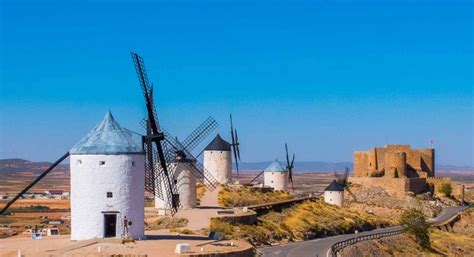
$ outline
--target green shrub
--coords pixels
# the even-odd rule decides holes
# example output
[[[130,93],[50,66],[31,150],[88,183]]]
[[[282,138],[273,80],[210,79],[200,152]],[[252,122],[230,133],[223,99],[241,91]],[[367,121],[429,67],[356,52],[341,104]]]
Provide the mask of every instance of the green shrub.
[[[450,195],[451,197],[452,192],[452,188],[451,184],[447,183],[443,183],[445,184],[442,184],[439,191],[444,194],[444,195],[449,197]]]
[[[400,218],[400,223],[405,226],[405,231],[412,235],[419,242],[421,246],[428,248],[430,247],[429,228],[429,224],[427,223],[423,214],[420,210],[412,208],[403,212]]]

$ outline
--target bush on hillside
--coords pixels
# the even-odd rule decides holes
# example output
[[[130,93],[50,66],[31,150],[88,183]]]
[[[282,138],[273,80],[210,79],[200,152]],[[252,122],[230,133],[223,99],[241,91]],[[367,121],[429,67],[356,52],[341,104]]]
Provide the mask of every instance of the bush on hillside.
[[[444,195],[448,197],[451,196],[452,192],[452,188],[451,184],[447,183],[443,183],[445,184],[442,184],[440,188],[440,192],[444,194]]]
[[[405,226],[405,231],[407,232],[415,238],[415,240],[419,242],[421,246],[428,248],[430,247],[429,228],[429,224],[427,223],[423,214],[420,210],[412,208],[403,212],[400,218],[400,223]]]

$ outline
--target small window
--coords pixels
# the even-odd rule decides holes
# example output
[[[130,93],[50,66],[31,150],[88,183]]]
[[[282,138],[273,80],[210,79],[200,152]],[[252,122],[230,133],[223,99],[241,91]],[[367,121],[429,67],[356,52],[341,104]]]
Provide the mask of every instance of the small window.
[[[113,193],[111,192],[107,192],[107,198],[112,198],[113,197]]]
[[[78,166],[82,165],[82,160],[77,160],[77,164]]]
[[[133,160],[131,164],[133,168],[134,166],[135,168],[135,162]]]
[[[174,179],[174,184],[176,185],[178,181],[176,180],[178,179]]]
[[[329,200],[332,202],[332,201],[331,197]]]
[[[99,164],[100,166],[104,166],[105,165],[105,161],[100,161]]]
[[[273,183],[273,180],[270,182]]]

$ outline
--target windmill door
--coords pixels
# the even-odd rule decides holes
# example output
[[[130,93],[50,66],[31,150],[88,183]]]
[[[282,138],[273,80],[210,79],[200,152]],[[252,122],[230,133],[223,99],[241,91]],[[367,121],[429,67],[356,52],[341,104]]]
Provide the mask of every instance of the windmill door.
[[[116,237],[117,214],[104,214],[104,236],[105,238],[110,237]]]

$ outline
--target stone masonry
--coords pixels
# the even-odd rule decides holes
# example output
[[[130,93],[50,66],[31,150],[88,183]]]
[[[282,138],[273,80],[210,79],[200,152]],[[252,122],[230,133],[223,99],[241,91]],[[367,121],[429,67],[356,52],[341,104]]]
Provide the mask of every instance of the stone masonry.
[[[435,156],[434,149],[411,149],[409,145],[386,145],[381,148],[376,147],[366,151],[356,151],[354,154],[354,177],[389,177],[393,178],[400,177],[414,178],[417,177],[426,178],[435,176],[435,164],[434,166]]]

